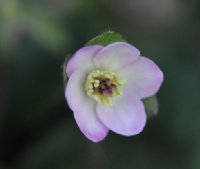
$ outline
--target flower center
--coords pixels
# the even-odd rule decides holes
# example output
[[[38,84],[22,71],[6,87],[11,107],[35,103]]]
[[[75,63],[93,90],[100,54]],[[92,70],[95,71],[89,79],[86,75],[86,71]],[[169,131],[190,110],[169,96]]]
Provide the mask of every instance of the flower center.
[[[87,95],[96,100],[96,101],[105,105],[112,105],[113,98],[117,96],[121,96],[122,94],[121,90],[120,92],[121,85],[122,87],[125,82],[125,81],[120,80],[115,73],[106,71],[96,70],[94,71],[92,71],[88,76],[85,84],[85,88]]]

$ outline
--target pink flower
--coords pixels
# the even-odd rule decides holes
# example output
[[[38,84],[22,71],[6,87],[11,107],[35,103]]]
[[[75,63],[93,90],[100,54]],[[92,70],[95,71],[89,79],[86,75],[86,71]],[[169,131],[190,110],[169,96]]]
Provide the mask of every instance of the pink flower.
[[[144,106],[141,100],[142,99],[152,96],[158,91],[163,81],[163,73],[154,62],[147,58],[140,55],[140,51],[130,44],[123,42],[116,42],[105,47],[98,45],[84,47],[77,51],[69,61],[66,67],[66,72],[69,79],[66,86],[65,95],[69,106],[72,110],[76,121],[81,131],[86,137],[94,142],[98,142],[104,139],[107,135],[109,130],[125,136],[131,136],[140,133],[144,128],[146,121],[146,115]]]

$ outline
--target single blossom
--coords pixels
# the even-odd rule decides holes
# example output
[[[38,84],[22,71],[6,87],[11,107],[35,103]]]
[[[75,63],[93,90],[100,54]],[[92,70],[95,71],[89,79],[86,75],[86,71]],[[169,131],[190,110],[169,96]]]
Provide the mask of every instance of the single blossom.
[[[144,128],[146,121],[146,115],[142,99],[152,96],[158,91],[163,81],[163,73],[154,62],[147,58],[140,55],[140,51],[130,44],[123,42],[117,42],[104,47],[105,46],[96,45],[84,47],[77,51],[69,61],[66,67],[66,73],[69,79],[65,91],[65,96],[69,106],[72,110],[76,121],[81,131],[86,137],[94,142],[98,142],[104,139],[107,135],[109,130],[125,136],[131,136],[140,133]]]

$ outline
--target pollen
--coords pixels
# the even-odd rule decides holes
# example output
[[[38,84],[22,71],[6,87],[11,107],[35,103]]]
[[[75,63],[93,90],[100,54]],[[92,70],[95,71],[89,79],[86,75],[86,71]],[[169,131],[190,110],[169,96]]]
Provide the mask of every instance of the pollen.
[[[104,105],[111,106],[113,102],[113,99],[117,97],[118,96],[122,96],[123,94],[120,89],[125,84],[125,80],[119,79],[119,78],[115,73],[106,71],[96,70],[94,71],[92,71],[87,77],[85,84],[85,90],[87,95],[95,100],[100,103]]]

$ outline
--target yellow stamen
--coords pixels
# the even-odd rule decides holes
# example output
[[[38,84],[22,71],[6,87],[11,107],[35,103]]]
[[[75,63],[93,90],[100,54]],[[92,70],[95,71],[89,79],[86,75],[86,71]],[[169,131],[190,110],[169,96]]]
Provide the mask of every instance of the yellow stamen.
[[[121,92],[120,88],[124,85],[126,81],[124,80],[119,79],[117,75],[115,73],[106,71],[96,70],[89,74],[86,80],[85,85],[86,94],[90,97],[94,99],[98,102],[104,105],[111,106],[114,98],[117,96],[122,96],[123,93]]]

